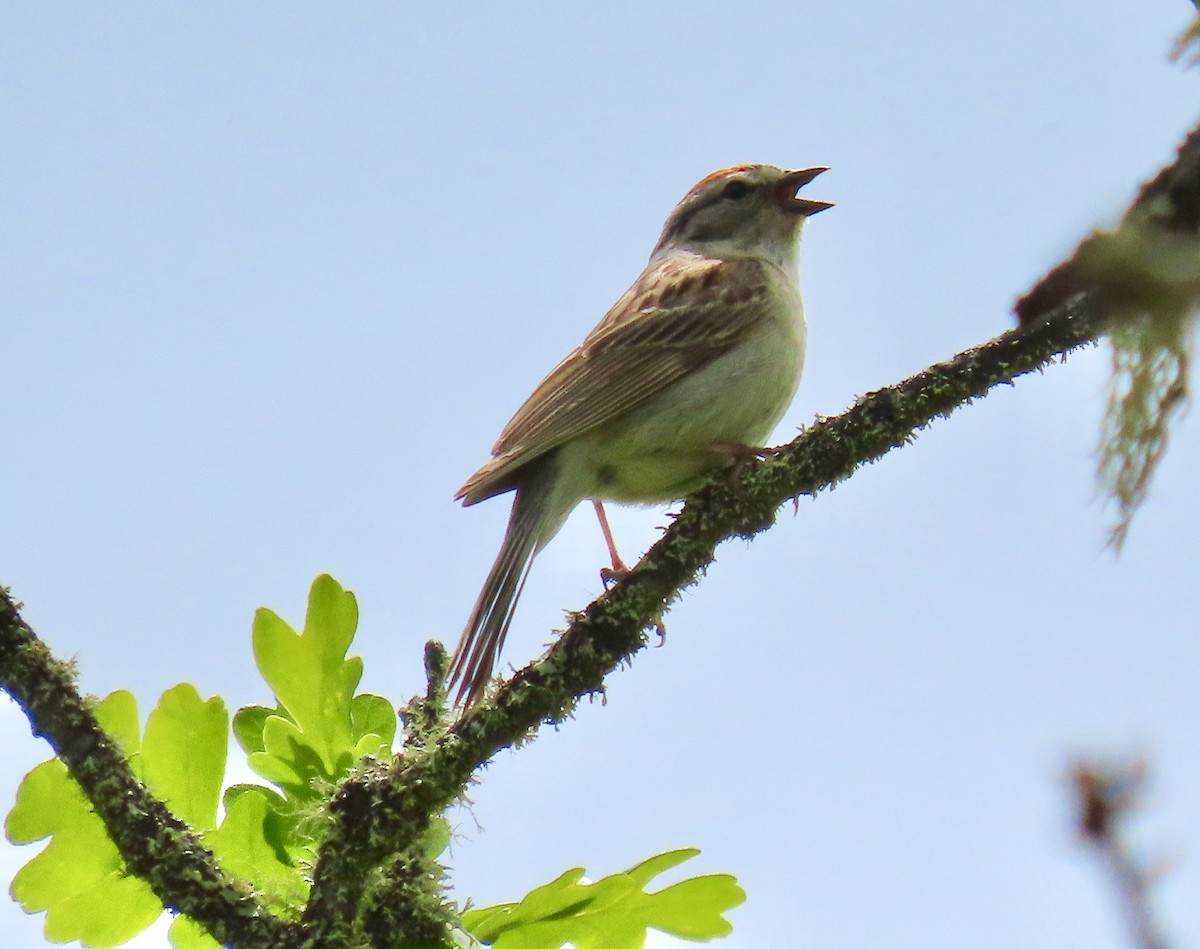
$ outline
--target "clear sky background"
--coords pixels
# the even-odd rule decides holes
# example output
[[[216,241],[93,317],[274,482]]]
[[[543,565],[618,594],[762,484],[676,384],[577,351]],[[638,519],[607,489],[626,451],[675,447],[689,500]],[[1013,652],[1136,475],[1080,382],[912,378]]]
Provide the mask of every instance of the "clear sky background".
[[[57,654],[75,657],[88,692],[133,688],[144,710],[181,679],[236,706],[270,700],[250,663],[249,622],[261,604],[299,623],[310,580],[327,570],[359,595],[365,688],[402,703],[422,685],[422,642],[455,641],[504,532],[505,499],[463,511],[450,499],[522,400],[640,271],[666,214],[698,177],[729,163],[832,166],[809,192],[838,204],[807,227],[801,271],[811,331],[806,378],[776,438],[1011,326],[1011,303],[1094,226],[1110,223],[1196,120],[1200,74],[1165,61],[1192,8],[1184,2],[859,3],[79,4],[6,4],[0,12],[0,336],[6,460],[0,480],[0,575]],[[700,846],[694,872],[733,871],[749,892],[727,947],[1124,947],[1107,881],[1073,838],[1065,772],[1075,754],[1148,754],[1156,774],[1138,840],[1168,871],[1155,892],[1163,921],[1180,946],[1200,946],[1200,596],[1196,576],[1200,428],[1185,418],[1120,560],[1103,548],[1111,514],[1096,500],[1091,476],[1109,356],[1099,348],[962,411],[753,542],[724,545],[708,578],[669,614],[669,641],[611,679],[608,697],[519,752],[500,754],[455,820],[454,888],[482,905],[514,898],[576,864],[598,877],[670,847]],[[519,666],[538,653],[565,611],[597,595],[605,550],[589,510],[581,509],[535,566],[503,658]],[[5,702],[0,801],[47,750]],[[618,513],[614,526],[626,555],[645,549],[667,519],[655,510]],[[38,945],[41,921],[0,900],[0,944]],[[8,875],[33,852],[2,845],[0,868]]]

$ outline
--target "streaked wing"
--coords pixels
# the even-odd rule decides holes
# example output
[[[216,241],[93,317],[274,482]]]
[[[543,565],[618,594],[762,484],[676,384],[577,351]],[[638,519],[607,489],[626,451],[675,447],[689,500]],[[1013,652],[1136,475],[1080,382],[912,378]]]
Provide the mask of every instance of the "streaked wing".
[[[741,336],[765,319],[772,280],[763,264],[749,259],[718,260],[690,257],[667,259],[644,272],[580,345],[544,380],[507,425],[493,449],[494,458],[465,484],[457,496],[471,503],[512,488],[509,477],[519,466],[588,430],[606,424],[729,350]]]

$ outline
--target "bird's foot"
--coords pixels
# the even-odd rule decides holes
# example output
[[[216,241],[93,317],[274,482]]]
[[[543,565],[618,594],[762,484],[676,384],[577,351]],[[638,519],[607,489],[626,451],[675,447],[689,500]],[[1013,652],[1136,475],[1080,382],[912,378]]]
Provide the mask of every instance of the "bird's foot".
[[[619,558],[616,558],[612,567],[605,567],[600,570],[600,577],[603,585],[606,590],[613,584],[625,578],[630,573],[630,568],[623,563]]]
[[[780,453],[783,446],[777,447],[761,447],[735,443],[725,443],[716,447],[729,459],[728,479],[731,483],[737,480],[746,466],[752,461],[772,457]]]

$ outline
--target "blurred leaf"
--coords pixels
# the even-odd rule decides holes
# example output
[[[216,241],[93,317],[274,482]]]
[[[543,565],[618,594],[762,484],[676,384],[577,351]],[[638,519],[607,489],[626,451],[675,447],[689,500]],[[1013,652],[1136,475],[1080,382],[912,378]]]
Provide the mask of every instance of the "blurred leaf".
[[[519,902],[470,911],[462,915],[463,926],[476,938],[499,949],[558,949],[569,942],[577,949],[642,949],[649,928],[695,941],[706,941],[728,934],[732,928],[722,914],[745,900],[745,894],[732,876],[723,874],[695,877],[650,894],[643,889],[654,878],[700,853],[691,848],[659,854],[623,873],[614,874],[594,883],[581,883],[583,868],[571,869],[547,885],[535,889]]]
[[[1113,365],[1107,410],[1102,429],[1098,476],[1102,490],[1117,502],[1118,520],[1110,539],[1118,550],[1123,546],[1135,515],[1147,497],[1150,484],[1167,447],[1171,423],[1187,404],[1191,342],[1191,320],[1144,317],[1128,321],[1114,329],[1111,335]]]
[[[1194,66],[1200,63],[1200,16],[1197,16],[1189,25],[1176,39],[1170,54],[1171,59],[1176,61],[1187,58],[1186,66]],[[1193,0],[1194,5],[1200,7],[1200,3]]]
[[[1153,476],[1167,448],[1171,425],[1187,404],[1195,315],[1200,308],[1200,239],[1161,216],[1171,201],[1139,199],[1116,229],[1095,232],[1078,250],[1073,265],[1110,315],[1113,364],[1106,415],[1102,428],[1097,477],[1101,490],[1118,504],[1118,519],[1109,539],[1120,551],[1135,515],[1146,499]]]

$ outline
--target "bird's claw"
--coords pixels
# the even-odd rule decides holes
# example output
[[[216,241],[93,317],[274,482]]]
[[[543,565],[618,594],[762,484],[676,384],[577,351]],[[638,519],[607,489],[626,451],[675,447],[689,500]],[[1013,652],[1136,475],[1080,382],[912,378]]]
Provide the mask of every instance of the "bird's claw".
[[[603,585],[606,590],[613,584],[623,579],[629,574],[630,570],[624,563],[618,561],[611,567],[604,567],[599,571],[601,580]]]

